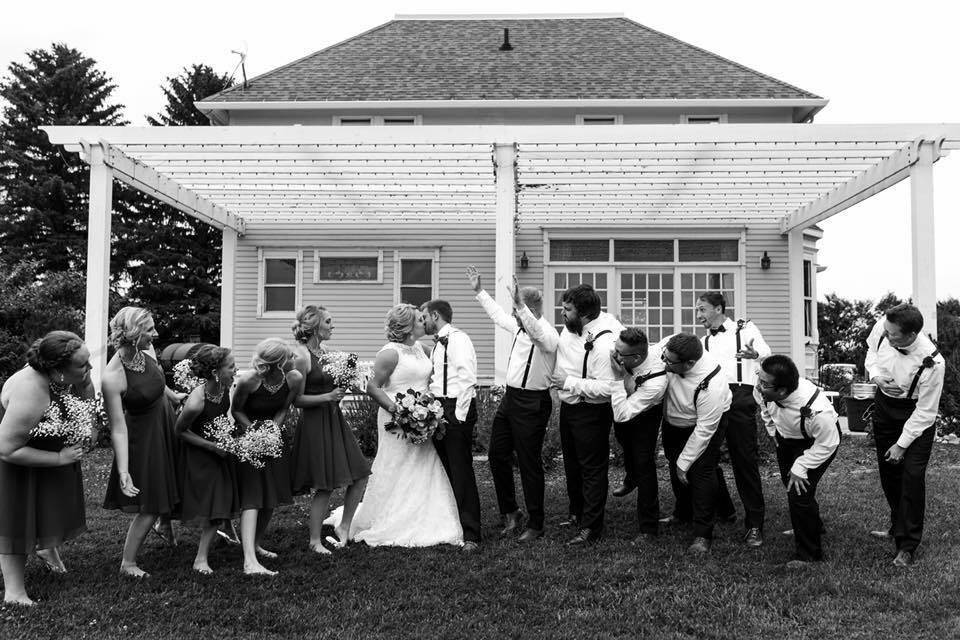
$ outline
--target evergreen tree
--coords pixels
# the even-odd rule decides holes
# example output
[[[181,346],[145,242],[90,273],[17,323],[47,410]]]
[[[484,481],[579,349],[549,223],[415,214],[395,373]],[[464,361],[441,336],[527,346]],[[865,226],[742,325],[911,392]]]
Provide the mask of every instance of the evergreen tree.
[[[5,100],[0,121],[0,256],[10,264],[33,259],[40,272],[82,270],[86,260],[87,205],[89,189],[89,169],[79,157],[52,145],[39,127],[46,125],[123,125],[122,106],[110,102],[115,86],[105,74],[96,68],[96,62],[64,44],[55,42],[49,50],[28,51],[26,64],[11,63],[8,76],[0,82],[0,95]]]

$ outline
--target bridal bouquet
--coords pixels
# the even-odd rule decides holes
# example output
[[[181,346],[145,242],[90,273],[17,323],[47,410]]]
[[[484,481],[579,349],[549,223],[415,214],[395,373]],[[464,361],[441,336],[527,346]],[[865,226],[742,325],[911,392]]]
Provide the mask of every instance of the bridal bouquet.
[[[202,431],[203,437],[216,445],[223,450],[229,453],[233,451],[234,447],[234,440],[233,433],[235,426],[233,422],[225,415],[219,415],[204,425]]]
[[[65,446],[81,445],[85,449],[91,449],[96,442],[99,428],[107,423],[102,394],[97,394],[94,398],[82,399],[68,392],[56,395],[39,422],[29,433],[30,437],[60,439]]]
[[[188,393],[198,386],[204,384],[204,380],[194,376],[191,370],[192,361],[189,359],[184,359],[174,366],[173,371],[173,379],[176,386]]]
[[[384,425],[386,431],[396,433],[397,437],[405,437],[415,444],[421,444],[427,442],[432,438],[442,439],[445,434],[446,421],[443,416],[443,409],[441,403],[430,393],[423,393],[408,389],[406,393],[397,393],[395,399],[397,409],[393,415],[393,419]]]
[[[257,420],[241,435],[234,438],[231,451],[241,462],[245,462],[257,468],[263,468],[268,460],[280,457],[283,451],[282,438],[280,428],[271,420]]]

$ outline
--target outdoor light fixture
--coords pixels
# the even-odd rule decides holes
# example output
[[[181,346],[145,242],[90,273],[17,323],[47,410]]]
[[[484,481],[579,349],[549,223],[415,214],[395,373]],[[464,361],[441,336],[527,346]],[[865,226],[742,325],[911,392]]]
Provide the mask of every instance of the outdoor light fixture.
[[[527,269],[529,266],[529,260],[524,250],[520,259],[520,268],[523,269]]]
[[[765,250],[760,262],[760,265],[763,270],[768,270],[771,265],[771,260],[766,251]]]

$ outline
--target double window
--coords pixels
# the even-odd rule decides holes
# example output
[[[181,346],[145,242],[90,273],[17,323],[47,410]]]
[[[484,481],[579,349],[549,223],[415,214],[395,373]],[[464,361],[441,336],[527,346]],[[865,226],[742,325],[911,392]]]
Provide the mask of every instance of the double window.
[[[421,115],[391,115],[383,116],[361,115],[344,115],[333,117],[333,126],[410,126],[423,124]]]

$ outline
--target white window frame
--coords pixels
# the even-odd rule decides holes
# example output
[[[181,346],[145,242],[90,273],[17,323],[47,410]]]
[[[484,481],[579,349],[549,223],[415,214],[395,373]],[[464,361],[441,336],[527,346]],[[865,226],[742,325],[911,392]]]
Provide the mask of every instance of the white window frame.
[[[714,114],[680,114],[680,124],[726,124],[728,121],[728,113],[716,113]],[[691,120],[706,119],[713,119],[715,118],[717,122],[691,122]]]
[[[428,250],[419,249],[415,250],[411,249],[398,249],[394,251],[394,265],[393,294],[394,304],[398,304],[401,302],[400,298],[402,273],[401,264],[403,259],[428,259],[432,260],[431,271],[431,299],[435,299],[439,297],[439,282],[440,248],[436,247]]]
[[[352,126],[342,124],[342,119],[362,119],[366,118],[370,120],[370,126],[384,126],[384,119],[412,118],[413,122],[406,126],[417,126],[422,125],[422,115],[407,114],[387,115],[370,115],[359,114],[355,115],[334,115],[332,119],[333,126]]]
[[[623,114],[576,114],[575,119],[575,123],[578,125],[585,125],[585,120],[589,119],[612,118],[613,122],[604,124],[623,125]]]
[[[802,264],[810,263],[810,296],[802,295],[804,306],[801,312],[806,313],[806,302],[811,302],[811,333],[805,336],[806,341],[815,345],[819,344],[819,340],[817,304],[817,266],[815,253],[804,253]]]
[[[303,282],[303,250],[279,249],[262,248],[258,246],[257,251],[258,270],[257,299],[257,318],[294,318],[297,310],[302,306]],[[265,275],[266,271],[265,264],[266,259],[289,259],[293,257],[296,261],[295,294],[295,300],[294,309],[290,311],[265,311]]]
[[[317,284],[351,284],[355,285],[372,284],[383,284],[383,267],[384,253],[383,249],[375,250],[322,249],[313,249],[313,266],[312,283]],[[373,257],[377,258],[377,272],[376,279],[366,280],[320,280],[320,259],[325,257],[336,258],[368,258]]]
[[[557,230],[543,229],[543,253],[544,257],[543,274],[544,308],[553,313],[554,306],[553,275],[555,271],[607,272],[608,286],[608,312],[620,319],[621,315],[620,270],[665,272],[672,270],[674,275],[674,329],[679,332],[682,322],[682,308],[680,298],[680,279],[682,273],[733,271],[738,315],[743,318],[749,317],[746,306],[745,284],[746,278],[746,230],[721,231],[705,229],[661,230],[642,233],[633,233],[617,230],[598,231],[586,229],[577,231],[568,229]],[[670,262],[614,262],[614,242],[618,239],[661,240],[674,239],[674,260]],[[679,262],[679,241],[683,239],[701,239],[738,240],[738,260],[734,262]],[[609,239],[609,253],[607,262],[563,261],[550,261],[550,240],[585,240],[589,239]]]

